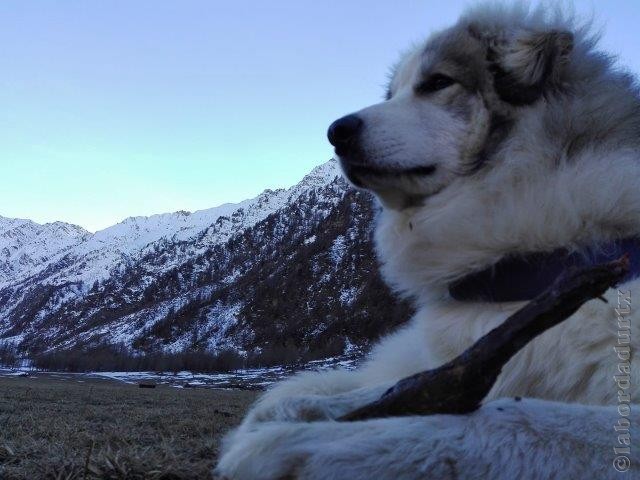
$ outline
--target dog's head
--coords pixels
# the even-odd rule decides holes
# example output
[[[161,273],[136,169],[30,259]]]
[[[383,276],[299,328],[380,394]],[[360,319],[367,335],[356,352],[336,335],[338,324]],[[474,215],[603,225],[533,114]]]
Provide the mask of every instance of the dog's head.
[[[640,98],[634,79],[614,66],[610,56],[596,50],[597,40],[587,25],[578,25],[570,15],[541,7],[532,9],[521,3],[489,2],[470,9],[455,26],[438,33],[405,55],[392,75],[386,100],[342,118],[331,124],[328,135],[346,175],[355,186],[372,191],[386,207],[378,218],[375,240],[384,278],[397,290],[418,297],[431,294],[453,280],[487,267],[509,254],[595,244],[601,240],[640,234],[640,195],[636,186],[640,178]]]
[[[572,33],[548,28],[540,31],[518,28],[507,31],[474,24],[473,20],[463,19],[456,26],[435,35],[403,58],[392,75],[385,101],[338,119],[329,127],[328,136],[347,178],[356,186],[373,191],[387,208],[402,209],[415,205],[446,188],[451,182],[490,166],[492,155],[506,138],[523,107],[533,105],[546,95],[563,87],[564,66],[568,63],[572,48]]]

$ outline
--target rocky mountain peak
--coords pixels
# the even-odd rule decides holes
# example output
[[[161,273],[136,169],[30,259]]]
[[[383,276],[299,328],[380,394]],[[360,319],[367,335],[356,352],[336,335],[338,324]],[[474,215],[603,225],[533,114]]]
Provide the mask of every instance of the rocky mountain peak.
[[[368,194],[352,190],[342,178],[335,159],[318,166],[290,189],[266,190],[253,199],[194,212],[179,212],[131,218],[93,234],[75,226],[58,222],[42,226],[26,220],[0,218],[0,341],[12,341],[29,352],[108,343],[119,343],[139,351],[218,350],[229,347],[241,352],[292,348],[329,355],[354,344],[363,345],[408,318],[409,306],[395,301],[380,279],[370,237],[376,208]]]

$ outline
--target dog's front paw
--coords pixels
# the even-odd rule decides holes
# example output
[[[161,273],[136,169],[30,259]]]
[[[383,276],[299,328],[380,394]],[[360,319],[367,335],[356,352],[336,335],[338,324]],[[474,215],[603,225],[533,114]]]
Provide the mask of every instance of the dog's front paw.
[[[317,395],[305,395],[258,403],[247,416],[245,423],[250,424],[276,421],[289,422],[295,422],[300,421],[304,422],[331,419],[341,414],[344,407],[341,403],[333,401],[330,397],[326,397]]]
[[[225,440],[221,457],[215,473],[227,480],[333,480],[344,477],[353,480],[389,480],[423,478],[450,478],[441,472],[450,469],[448,462],[462,436],[464,422],[454,417],[443,420],[441,416],[382,419],[363,422],[341,422],[329,421],[305,423],[275,422],[256,424],[236,431]]]
[[[299,425],[291,423],[269,423],[238,430],[226,438],[222,454],[218,464],[214,471],[214,475],[225,480],[269,480],[292,479],[298,478],[296,473],[304,462],[306,457],[301,450],[293,445],[287,448],[291,439],[299,433]]]
[[[555,478],[582,478],[615,479],[620,475],[601,454],[607,432],[615,422],[617,412],[615,408],[585,406],[527,399],[509,398],[486,403],[475,412],[465,415],[442,415],[395,417],[354,422],[267,422],[240,429],[226,439],[216,473],[229,480],[371,480],[457,479],[482,480],[489,478],[496,480]],[[640,463],[637,455],[629,458],[634,466]],[[632,478],[639,478],[634,469]]]
[[[331,396],[311,394],[285,397],[267,395],[257,403],[249,413],[243,423],[243,427],[266,422],[308,422],[335,419],[360,407],[379,398],[387,389],[387,384],[376,387],[359,389]]]

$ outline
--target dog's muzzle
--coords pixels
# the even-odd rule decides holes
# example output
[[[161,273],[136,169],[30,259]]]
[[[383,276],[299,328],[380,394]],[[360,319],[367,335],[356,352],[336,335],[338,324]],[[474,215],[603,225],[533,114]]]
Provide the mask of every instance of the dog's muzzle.
[[[373,164],[368,161],[362,151],[361,139],[364,123],[360,117],[354,114],[350,114],[335,121],[329,126],[327,134],[329,141],[335,148],[335,152],[339,159],[343,171],[348,179],[356,186],[362,188],[367,188],[371,181],[378,183],[403,176],[428,176],[433,174],[436,169],[436,165],[428,165],[405,168],[396,168]]]
[[[344,173],[354,185],[359,187],[364,188],[364,184],[357,174],[361,168],[355,166],[355,164],[361,164],[360,159],[360,153],[361,133],[363,129],[363,120],[355,114],[349,114],[333,122],[329,127],[327,133],[328,140],[335,148],[335,153],[338,157]]]
[[[359,139],[363,124],[362,119],[354,114],[350,114],[335,121],[329,126],[327,134],[329,142],[335,147],[335,153],[339,156],[346,156],[358,149],[359,143]]]

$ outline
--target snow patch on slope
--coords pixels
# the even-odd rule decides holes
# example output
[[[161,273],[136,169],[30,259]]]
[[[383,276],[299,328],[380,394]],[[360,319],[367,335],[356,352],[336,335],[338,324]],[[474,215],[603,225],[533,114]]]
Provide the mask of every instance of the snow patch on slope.
[[[69,283],[81,283],[86,291],[96,282],[113,276],[153,249],[155,243],[195,242],[196,249],[185,253],[184,257],[199,253],[214,244],[226,241],[234,234],[252,226],[291,202],[310,189],[322,187],[335,180],[341,174],[335,159],[317,167],[299,183],[288,189],[267,190],[254,198],[234,204],[226,204],[216,207],[191,213],[183,211],[154,215],[147,217],[130,217],[117,224],[92,234],[78,226],[56,222],[52,224],[40,225],[28,220],[0,218],[0,288],[4,287],[44,271],[47,267],[60,265],[59,271],[47,277],[42,283],[57,285]],[[170,268],[175,264],[167,264],[163,270]]]

